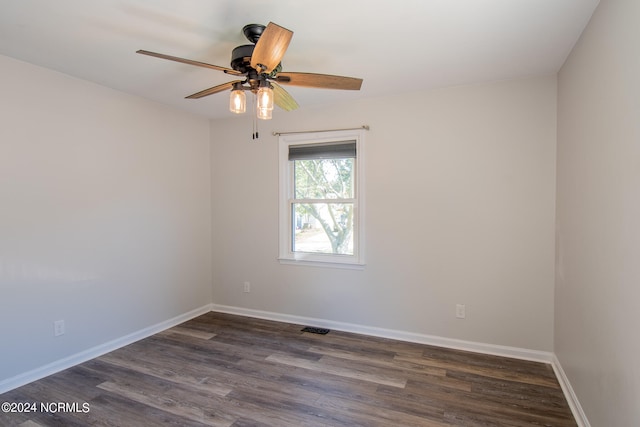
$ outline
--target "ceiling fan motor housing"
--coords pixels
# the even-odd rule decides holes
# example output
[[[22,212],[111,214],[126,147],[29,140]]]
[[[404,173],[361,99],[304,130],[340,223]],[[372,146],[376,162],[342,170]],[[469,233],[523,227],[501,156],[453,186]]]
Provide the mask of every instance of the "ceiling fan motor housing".
[[[233,49],[232,53],[231,62],[231,68],[241,73],[247,73],[253,69],[250,64],[255,45],[242,45]],[[282,70],[282,63],[279,63],[273,70],[268,76],[274,78],[276,74]]]
[[[250,60],[254,50],[255,45],[251,44],[252,45],[242,45],[237,47],[233,49],[231,57],[231,68],[241,73],[245,73],[251,68],[250,64]]]

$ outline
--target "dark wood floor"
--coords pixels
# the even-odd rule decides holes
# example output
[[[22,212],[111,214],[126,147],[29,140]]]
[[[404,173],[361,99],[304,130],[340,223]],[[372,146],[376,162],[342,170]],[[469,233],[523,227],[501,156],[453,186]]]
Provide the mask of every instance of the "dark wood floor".
[[[212,312],[103,356],[1,395],[0,402],[40,403],[62,402],[71,405],[58,411],[26,413],[0,413],[0,426],[44,426],[245,426],[577,426],[551,367],[545,364],[484,355],[334,331],[324,335],[300,332],[301,326],[216,313]]]

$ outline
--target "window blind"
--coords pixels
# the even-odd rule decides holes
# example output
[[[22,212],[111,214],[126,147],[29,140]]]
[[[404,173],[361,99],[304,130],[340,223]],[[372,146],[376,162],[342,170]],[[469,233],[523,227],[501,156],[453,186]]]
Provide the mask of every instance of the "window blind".
[[[356,158],[356,141],[341,141],[338,142],[314,144],[294,145],[289,146],[288,161],[300,160],[325,159],[350,158]]]

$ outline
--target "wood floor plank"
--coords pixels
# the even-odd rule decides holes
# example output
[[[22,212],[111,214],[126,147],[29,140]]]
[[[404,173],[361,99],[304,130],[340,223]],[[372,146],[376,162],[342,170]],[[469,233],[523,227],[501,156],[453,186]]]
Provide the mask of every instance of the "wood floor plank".
[[[185,398],[179,399],[175,397],[175,393],[171,393],[171,390],[155,390],[147,388],[141,389],[139,382],[134,385],[126,383],[105,382],[97,386],[101,389],[105,390],[124,398],[158,409],[169,412],[180,417],[194,421],[201,422],[207,425],[218,427],[230,427],[236,420],[236,418],[223,413],[217,412],[209,408],[210,400],[206,402],[203,406],[198,405],[200,399],[195,398],[196,393],[191,393],[191,395]]]
[[[446,361],[429,358],[421,358],[419,363],[415,358],[408,360],[402,356],[398,356],[397,361],[409,361],[422,364],[434,368],[440,368],[449,371],[455,371],[480,375],[500,379],[510,380],[535,385],[550,387],[557,385],[557,381],[552,378],[542,377],[535,374],[521,373],[506,369],[497,369],[489,367],[477,366],[470,365],[454,361]]]
[[[182,326],[178,326],[171,328],[160,333],[161,334],[178,334],[191,336],[196,338],[200,338],[206,340],[213,338],[216,334],[211,332],[190,328]]]
[[[91,411],[79,418],[83,418],[88,422],[84,425],[96,425],[113,427],[130,426],[148,426],[205,427],[207,424],[190,420],[186,418],[152,407],[113,393],[105,392],[91,401]]]
[[[166,363],[156,363],[147,359],[141,362],[132,362],[131,359],[121,357],[116,352],[99,357],[99,361],[123,368],[128,368],[141,373],[159,378],[169,379],[177,383],[188,385],[201,389],[205,389],[213,394],[225,396],[233,389],[221,383],[216,380],[217,371],[200,367],[196,370],[190,366],[180,369]]]
[[[500,357],[336,331],[323,335],[301,332],[303,326],[212,312],[74,367],[1,395],[0,402],[85,402],[90,405],[90,412],[24,413],[0,413],[0,426],[15,427],[87,426],[108,427],[166,426],[283,427],[400,426],[440,427],[537,426],[573,427],[577,426],[551,366],[547,364]]]
[[[279,354],[275,353],[266,358],[267,361],[279,363],[287,365],[299,367],[323,373],[346,377],[375,383],[388,385],[399,388],[404,388],[407,379],[378,373],[373,373],[368,370],[352,367],[350,368],[338,365],[330,360],[323,358],[317,362],[290,356],[285,354]]]
[[[328,423],[320,417],[312,413],[308,413],[298,407],[282,408],[284,407],[273,406],[266,396],[259,394],[255,395],[251,393],[247,394],[237,391],[235,399],[233,399],[234,404],[238,405],[238,410],[243,412],[244,416],[235,423],[242,425],[247,425],[251,426],[260,425],[284,427],[331,427],[337,425]]]
[[[394,357],[395,353],[391,352],[389,356],[378,359],[367,352],[363,354],[329,347],[328,348],[313,346],[308,351],[325,355],[319,362],[331,364],[333,366],[341,366],[351,369],[356,369],[365,370],[370,373],[382,372],[389,376],[397,377],[406,379],[411,378],[427,378],[431,383],[431,378],[435,376],[445,377],[447,372],[445,369],[426,366],[423,364],[400,361]],[[452,385],[456,385],[465,389],[471,386],[454,380],[445,380]]]
[[[378,392],[382,394],[387,394],[390,400],[398,399],[403,404],[412,401],[418,403],[428,401],[436,401],[442,403],[446,421],[448,414],[455,414],[472,418],[483,425],[501,425],[502,420],[509,420],[510,425],[521,427],[528,425],[547,425],[551,419],[560,422],[556,425],[564,425],[561,418],[543,408],[532,410],[525,400],[521,402],[498,402],[487,399],[480,393],[466,392],[455,392],[451,389],[436,387],[415,388],[408,385],[406,393],[396,393],[393,389],[381,387]]]
[[[451,425],[436,418],[443,418],[443,410],[437,410],[433,411],[428,415],[415,415],[410,413],[404,412],[399,408],[381,407],[377,405],[375,401],[362,402],[343,399],[338,399],[327,396],[318,401],[316,405],[324,408],[332,413],[348,416],[351,421],[341,425],[353,425],[357,424],[361,425],[386,427],[387,426],[422,427],[450,427]]]
[[[367,397],[375,393],[378,386],[376,383],[363,381],[356,379],[331,375],[322,375],[315,371],[311,371],[306,369],[293,367],[288,369],[286,373],[281,376],[278,383],[282,386],[288,388],[298,387],[307,390],[311,390],[326,396],[330,395],[339,398],[344,398],[356,400],[366,400]]]

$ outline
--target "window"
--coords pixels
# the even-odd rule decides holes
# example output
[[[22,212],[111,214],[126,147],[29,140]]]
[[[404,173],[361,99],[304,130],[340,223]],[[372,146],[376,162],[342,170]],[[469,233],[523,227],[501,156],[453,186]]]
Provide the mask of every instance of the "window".
[[[285,262],[343,267],[364,265],[363,244],[364,240],[363,201],[364,187],[363,146],[363,130],[319,132],[283,135],[279,138],[280,152],[280,261]]]

